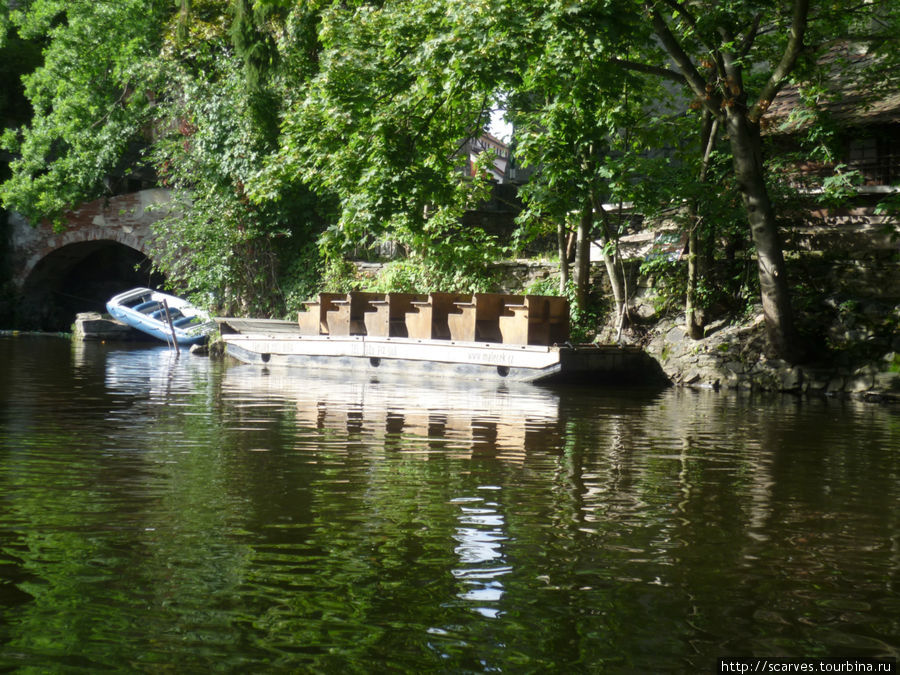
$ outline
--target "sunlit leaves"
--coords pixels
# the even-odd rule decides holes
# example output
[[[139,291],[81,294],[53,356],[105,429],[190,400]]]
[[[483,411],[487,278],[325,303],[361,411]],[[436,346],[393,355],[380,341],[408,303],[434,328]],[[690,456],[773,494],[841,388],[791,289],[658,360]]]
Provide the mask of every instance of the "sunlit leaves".
[[[464,209],[475,202],[484,189],[480,181],[464,180],[460,169],[466,158],[459,155],[464,140],[479,136],[488,121],[492,71],[484,25],[490,22],[488,3],[416,2],[356,3],[334,3],[321,14],[319,70],[302,99],[297,99],[285,112],[280,153],[249,186],[256,201],[294,181],[306,181],[321,194],[335,196],[340,208],[338,221],[322,242],[337,250],[370,246],[388,240],[399,242],[421,256],[438,245],[454,242],[458,237],[446,238],[443,223],[456,222]]]
[[[6,135],[5,145],[19,155],[10,165],[14,175],[0,189],[4,207],[20,211],[32,220],[59,216],[66,208],[104,193],[104,179],[116,165],[130,141],[136,139],[149,118],[150,103],[137,72],[142,59],[153,53],[159,43],[161,18],[168,3],[127,0],[70,3],[47,0],[37,0],[11,13],[21,36],[46,39],[42,65],[22,80],[35,114],[32,124],[20,130],[17,138]]]
[[[592,190],[608,200],[622,198],[630,179],[620,163],[613,169],[615,158],[640,153],[661,140],[656,129],[647,124],[649,107],[660,102],[663,92],[654,88],[654,84],[631,76],[612,62],[612,56],[623,55],[639,46],[644,38],[644,29],[634,23],[635,15],[628,13],[623,3],[577,3],[563,2],[554,4],[539,16],[543,38],[526,45],[517,64],[520,83],[510,97],[511,114],[516,126],[516,156],[519,162],[537,168],[537,173],[523,191],[530,210],[558,219],[577,207]]]

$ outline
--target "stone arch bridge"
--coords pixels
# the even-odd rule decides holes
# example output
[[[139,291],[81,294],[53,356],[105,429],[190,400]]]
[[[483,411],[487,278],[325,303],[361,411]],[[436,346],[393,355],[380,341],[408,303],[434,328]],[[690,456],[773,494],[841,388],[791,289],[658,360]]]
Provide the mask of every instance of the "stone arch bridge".
[[[171,193],[164,189],[150,189],[85,203],[66,215],[66,227],[57,233],[47,222],[34,227],[14,214],[10,219],[9,251],[11,281],[19,296],[15,322],[17,327],[50,330],[64,330],[71,324],[77,311],[102,311],[106,300],[117,292],[138,285],[157,285],[163,280],[150,269],[149,250],[152,224],[168,213]]]

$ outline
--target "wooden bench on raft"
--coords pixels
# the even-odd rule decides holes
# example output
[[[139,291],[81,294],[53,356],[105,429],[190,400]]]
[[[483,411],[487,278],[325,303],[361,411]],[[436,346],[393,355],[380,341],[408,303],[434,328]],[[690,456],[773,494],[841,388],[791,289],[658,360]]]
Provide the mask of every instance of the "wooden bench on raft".
[[[408,337],[409,333],[406,325],[406,314],[412,311],[414,301],[427,301],[427,295],[406,293],[388,293],[384,299],[377,299],[369,301],[370,309],[366,310],[364,320],[367,335],[377,337]]]
[[[330,335],[334,336],[367,335],[374,337],[404,337],[423,340],[450,340],[527,345],[549,345],[566,342],[569,338],[569,307],[566,298],[554,296],[491,294],[433,293],[429,294],[352,292],[348,294],[322,293],[317,299],[306,302],[307,310],[298,313],[299,332],[304,335]]]
[[[499,326],[499,318],[508,304],[517,305],[523,302],[525,296],[490,293],[476,293],[467,301],[456,301],[454,310],[447,316],[451,339],[462,341],[475,341],[497,343],[502,342],[502,337]]]
[[[307,309],[298,313],[299,332],[303,335],[321,335],[328,334],[327,317],[327,312],[335,308],[334,302],[346,299],[346,294],[338,293],[320,293],[317,300],[310,300],[305,303]]]
[[[333,336],[366,335],[366,328],[364,319],[365,313],[372,310],[372,301],[384,300],[385,294],[379,293],[351,292],[346,299],[333,301],[333,307],[328,310],[326,317],[328,328],[328,334]]]
[[[450,339],[450,330],[448,324],[448,316],[455,308],[455,302],[466,302],[470,300],[471,296],[467,294],[451,293],[431,293],[426,300],[411,302],[412,310],[406,313],[406,325],[409,338],[422,339]]]
[[[548,345],[566,342],[569,337],[569,308],[567,298],[552,296],[525,295],[522,303],[506,305],[498,321],[503,344]]]

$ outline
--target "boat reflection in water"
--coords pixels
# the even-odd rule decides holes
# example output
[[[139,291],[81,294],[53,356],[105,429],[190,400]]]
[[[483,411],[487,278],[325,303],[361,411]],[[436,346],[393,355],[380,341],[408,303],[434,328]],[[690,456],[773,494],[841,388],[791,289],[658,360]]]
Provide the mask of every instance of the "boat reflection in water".
[[[368,446],[381,446],[384,452],[406,453],[426,460],[437,455],[444,459],[500,461],[523,465],[529,452],[554,452],[562,446],[558,394],[532,385],[445,382],[424,387],[411,386],[408,382],[317,376],[309,378],[298,375],[297,369],[283,368],[260,369],[254,366],[235,366],[227,369],[222,393],[237,405],[247,405],[251,399],[259,404],[290,400],[296,407],[296,425],[349,439],[364,436]],[[514,571],[504,547],[510,539],[501,485],[479,484],[453,496],[449,502],[458,510],[450,544],[458,562],[450,571],[458,585],[457,602],[485,619],[500,618],[504,587],[503,578]]]
[[[291,368],[273,368],[261,370],[257,367],[240,365],[228,368],[224,378],[223,394],[236,401],[259,396],[289,400],[296,404],[296,420],[299,426],[321,430],[330,429],[385,439],[385,446],[404,452],[419,453],[426,457],[431,451],[465,458],[484,452],[505,460],[522,461],[528,449],[555,446],[559,433],[559,398],[553,391],[525,384],[468,381],[460,385],[452,381],[429,382],[427,387],[418,387],[407,382],[319,373],[309,378]],[[394,446],[390,441],[404,441]]]

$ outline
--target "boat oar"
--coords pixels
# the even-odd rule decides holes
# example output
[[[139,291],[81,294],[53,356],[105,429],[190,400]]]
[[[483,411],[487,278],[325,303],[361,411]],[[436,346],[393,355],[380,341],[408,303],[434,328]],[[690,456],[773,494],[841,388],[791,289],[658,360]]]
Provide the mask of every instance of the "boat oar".
[[[162,301],[166,319],[170,329],[172,338],[172,347],[173,349],[177,348],[177,342],[175,330],[171,316],[168,304],[165,298]]]

